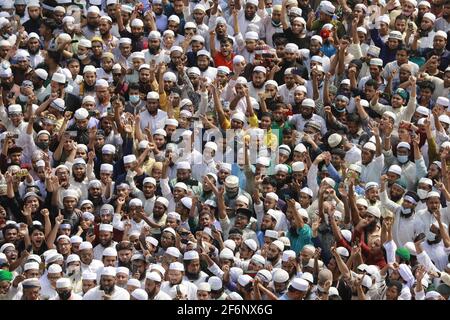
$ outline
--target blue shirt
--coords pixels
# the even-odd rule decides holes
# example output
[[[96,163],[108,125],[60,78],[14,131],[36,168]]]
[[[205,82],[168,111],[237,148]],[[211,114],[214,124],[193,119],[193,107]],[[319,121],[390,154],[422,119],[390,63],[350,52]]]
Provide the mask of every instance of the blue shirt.
[[[311,240],[312,236],[312,231],[310,226],[306,224],[301,228],[298,228],[297,231],[298,235],[292,234],[289,230],[288,235],[287,235],[291,243],[291,250],[293,250],[298,255],[301,251],[304,246],[308,244],[312,244]]]

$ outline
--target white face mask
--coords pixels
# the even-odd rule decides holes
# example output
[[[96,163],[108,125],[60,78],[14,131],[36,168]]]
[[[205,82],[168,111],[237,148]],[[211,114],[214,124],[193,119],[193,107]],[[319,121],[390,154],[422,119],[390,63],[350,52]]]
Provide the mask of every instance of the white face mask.
[[[84,54],[82,55],[78,55],[78,58],[81,60],[83,60],[87,58],[88,56],[88,54]]]
[[[430,231],[431,230],[426,230],[425,232],[426,240],[431,241],[435,241],[436,237],[436,234]]]
[[[427,199],[426,198],[428,194],[428,191],[423,189],[417,189],[417,194],[421,200]]]

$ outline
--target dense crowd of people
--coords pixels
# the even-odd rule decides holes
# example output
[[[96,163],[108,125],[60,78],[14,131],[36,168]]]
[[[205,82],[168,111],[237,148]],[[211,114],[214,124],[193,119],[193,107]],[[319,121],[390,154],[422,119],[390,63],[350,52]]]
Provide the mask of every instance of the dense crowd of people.
[[[450,107],[450,0],[337,0],[329,1],[307,0],[4,0],[0,9],[0,300],[448,300],[450,296]]]

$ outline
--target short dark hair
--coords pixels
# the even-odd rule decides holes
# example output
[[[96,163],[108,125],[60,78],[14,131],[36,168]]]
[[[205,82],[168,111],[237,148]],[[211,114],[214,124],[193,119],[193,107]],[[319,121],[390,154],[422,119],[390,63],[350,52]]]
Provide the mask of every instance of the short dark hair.
[[[272,114],[269,112],[262,112],[260,116],[260,120],[261,119],[264,117],[269,117],[272,121]]]
[[[16,229],[16,231],[19,231],[19,229],[16,224],[7,224],[2,230],[3,236],[5,236],[6,232],[11,229]]]
[[[129,90],[133,89],[134,90],[139,90],[140,88],[139,84],[136,82],[131,82],[129,85]]]
[[[228,43],[232,45],[233,45],[233,40],[231,38],[227,37],[221,40],[220,41],[220,45],[226,44]]]
[[[429,89],[430,89],[432,93],[435,91],[435,84],[432,82],[428,80],[427,80],[420,82],[418,85],[420,89],[420,90]]]
[[[378,83],[377,81],[373,79],[369,79],[365,84],[365,86],[375,87],[373,88],[378,89],[379,84]]]

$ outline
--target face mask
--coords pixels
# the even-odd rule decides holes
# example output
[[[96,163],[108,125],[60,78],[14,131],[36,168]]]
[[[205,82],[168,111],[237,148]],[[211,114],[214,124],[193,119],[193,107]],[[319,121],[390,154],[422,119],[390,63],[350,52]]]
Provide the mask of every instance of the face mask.
[[[130,102],[135,104],[139,102],[140,98],[140,96],[138,95],[130,95],[129,98]]]
[[[272,9],[274,8],[265,8],[266,11],[268,15],[271,15],[272,13]]]
[[[58,294],[61,300],[67,300],[69,299],[71,295],[71,291],[64,290],[66,291],[59,292]]]
[[[19,100],[22,102],[28,102],[28,96],[22,95],[24,94],[19,94]]]
[[[417,189],[417,194],[421,200],[427,199],[426,198],[428,194],[428,191],[423,189]]]
[[[36,142],[36,146],[42,150],[44,150],[48,149],[49,145],[49,143],[47,142]]]
[[[410,157],[406,155],[404,156],[397,156],[397,160],[402,164],[406,163],[407,161],[408,163],[409,158]]]
[[[81,60],[83,60],[87,58],[88,56],[88,54],[84,54],[82,55],[78,55],[78,58]]]
[[[412,211],[412,209],[411,208],[407,208],[401,207],[401,214],[404,215],[410,215]]]
[[[426,230],[425,232],[426,240],[430,241],[432,241],[430,242],[435,241],[436,237],[436,234],[430,231],[431,230]]]
[[[79,272],[81,267],[79,266],[68,266],[67,268],[67,272],[69,275]]]

